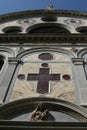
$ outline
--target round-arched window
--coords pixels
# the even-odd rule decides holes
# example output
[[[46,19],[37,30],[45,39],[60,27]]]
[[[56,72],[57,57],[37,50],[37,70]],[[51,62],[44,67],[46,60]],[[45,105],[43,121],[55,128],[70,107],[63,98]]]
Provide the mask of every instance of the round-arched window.
[[[31,27],[33,28],[28,28],[27,31],[27,33],[32,34],[38,35],[39,33],[39,35],[42,34],[52,34],[65,33],[70,33],[69,30],[68,30],[64,27],[60,25],[51,23],[50,24],[48,23],[44,24],[42,24],[35,26]]]
[[[9,26],[11,27],[7,27],[3,29],[3,32],[6,33],[11,34],[20,33],[21,32],[21,28],[16,26]]]
[[[80,33],[85,34],[87,34],[87,26],[82,26],[84,27],[79,27],[75,29]]]

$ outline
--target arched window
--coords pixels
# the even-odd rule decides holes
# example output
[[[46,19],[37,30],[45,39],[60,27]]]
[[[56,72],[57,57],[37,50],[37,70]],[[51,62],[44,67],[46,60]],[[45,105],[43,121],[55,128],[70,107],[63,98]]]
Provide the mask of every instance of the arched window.
[[[5,33],[10,34],[20,33],[21,31],[21,27],[14,26],[10,26],[3,29],[4,34]]]
[[[80,33],[85,34],[87,34],[87,26],[82,26],[84,27],[79,27],[75,29]]]
[[[31,29],[29,28],[27,29],[27,33],[32,34],[38,35],[39,34],[52,34],[65,33],[70,33],[69,30],[68,30],[64,27],[60,25],[56,24],[49,23],[51,24],[45,23],[47,24],[42,24],[35,26],[34,25]]]

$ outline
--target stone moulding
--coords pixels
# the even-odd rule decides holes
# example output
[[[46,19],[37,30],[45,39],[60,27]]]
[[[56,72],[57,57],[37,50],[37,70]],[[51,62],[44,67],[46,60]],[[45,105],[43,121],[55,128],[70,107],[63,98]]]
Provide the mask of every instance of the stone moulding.
[[[59,10],[32,10],[34,11],[30,10],[32,11],[28,10],[30,11],[25,11],[17,12],[6,14],[0,16],[0,22],[5,22],[11,20],[17,19],[23,17],[21,18],[25,17],[29,17],[33,16],[36,17],[34,16],[51,15],[49,14],[53,15],[58,16],[63,16],[64,17],[65,16],[70,17],[68,16],[72,17],[76,17],[85,18],[87,17],[87,13],[83,12],[75,11]]]
[[[49,130],[64,130],[64,129],[83,130],[87,128],[87,111],[83,108],[72,103],[57,99],[51,98],[40,98],[36,97],[34,98],[30,98],[19,100],[2,105],[1,104],[0,111],[0,130],[4,129],[6,130],[8,128],[10,130],[18,130],[20,129],[24,130],[26,129],[33,130],[37,129],[42,130],[46,129]],[[27,121],[15,121],[9,120],[9,116],[11,118],[21,114],[23,114],[23,112],[28,111],[32,112],[33,109],[34,111],[35,105],[36,107],[38,103],[42,103],[46,104],[46,106],[49,110],[58,111],[59,111],[61,107],[63,112],[65,111],[72,116],[72,114],[75,114],[75,116],[74,117],[78,119],[79,117],[77,116],[81,116],[80,117],[81,120],[78,122],[64,122],[48,121],[35,122]],[[72,113],[71,112],[72,110]]]
[[[6,129],[13,130],[21,130],[19,129],[24,130],[38,130],[36,129],[41,130],[72,130],[70,129],[75,130],[79,130],[77,129],[82,130],[86,130],[87,128],[87,123],[85,122],[70,122],[72,123],[66,122],[68,123],[64,122],[22,122],[24,121],[20,122],[16,121],[17,122],[11,121],[0,121],[0,130],[8,130]]]
[[[34,46],[37,45],[35,46],[40,45],[54,45],[65,46],[63,45],[68,46],[73,46],[71,45],[82,46],[80,45],[85,46],[87,46],[87,35],[83,34],[85,35],[77,34],[64,34],[60,35],[62,34],[54,35],[45,35],[47,36],[43,35],[37,35],[21,34],[0,34],[0,45],[8,45],[6,46],[11,45],[13,46],[16,45],[14,46],[19,45],[29,45],[27,46],[31,45],[29,46],[34,45]],[[71,42],[72,40],[72,44]],[[16,44],[13,44],[14,43]]]
[[[72,116],[73,117],[77,119],[79,121],[87,122],[87,110],[86,110],[83,108],[75,104],[62,100],[53,98],[41,97],[34,97],[30,98],[27,98],[19,100],[18,100],[11,102],[5,104],[0,106],[0,120],[12,120],[10,119],[15,117],[15,115],[21,115],[19,114],[27,111],[27,112],[29,111],[30,113],[33,109],[34,111],[35,106],[37,106],[37,104],[41,103],[46,104],[46,107],[51,111],[60,111]]]

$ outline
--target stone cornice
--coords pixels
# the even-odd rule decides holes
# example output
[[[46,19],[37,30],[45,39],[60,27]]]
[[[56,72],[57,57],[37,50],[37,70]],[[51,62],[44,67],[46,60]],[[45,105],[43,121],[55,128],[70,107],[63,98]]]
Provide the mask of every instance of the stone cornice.
[[[17,19],[25,17],[34,17],[48,15],[62,16],[63,18],[64,16],[69,17],[67,16],[71,17],[86,18],[87,18],[87,13],[85,12],[74,11],[60,10],[30,10],[28,11],[24,11],[12,13],[1,15],[0,16],[0,22],[3,22]]]
[[[63,45],[67,46],[74,45],[72,46],[77,46],[81,45],[79,46],[83,45],[81,46],[87,46],[87,35],[77,34],[65,34],[49,35],[37,35],[21,34],[10,34],[12,35],[8,34],[0,34],[0,44],[1,46],[5,45],[9,46],[8,45],[14,46],[18,45],[16,46],[21,45],[29,45],[27,46],[31,45],[29,46],[33,45],[31,46],[42,45],[56,45],[63,46],[61,45],[65,46]]]

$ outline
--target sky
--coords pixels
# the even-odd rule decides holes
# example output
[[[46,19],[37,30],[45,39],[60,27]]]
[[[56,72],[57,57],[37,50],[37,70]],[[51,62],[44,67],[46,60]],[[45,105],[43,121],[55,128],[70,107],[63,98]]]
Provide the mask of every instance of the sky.
[[[55,8],[56,9],[69,10],[73,10],[78,11],[87,12],[87,0],[0,0],[0,14],[4,14],[9,13],[21,11],[30,10],[46,9],[49,4],[53,4]]]

